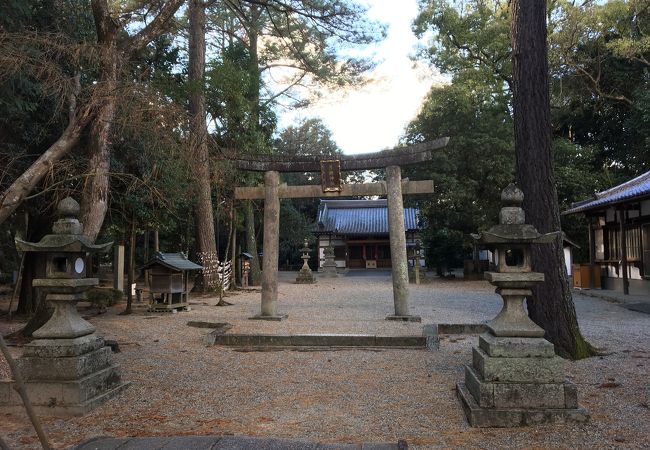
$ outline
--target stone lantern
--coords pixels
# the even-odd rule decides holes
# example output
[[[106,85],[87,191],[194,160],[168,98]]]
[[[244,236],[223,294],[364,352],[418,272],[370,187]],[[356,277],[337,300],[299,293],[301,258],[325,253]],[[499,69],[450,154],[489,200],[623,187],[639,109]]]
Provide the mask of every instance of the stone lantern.
[[[485,272],[485,278],[496,287],[496,291],[503,299],[503,308],[497,316],[487,323],[488,331],[479,337],[479,346],[473,348],[473,365],[465,367],[465,382],[457,384],[457,391],[471,426],[482,427],[506,427],[555,422],[583,422],[589,419],[587,412],[578,406],[576,387],[564,379],[563,359],[555,355],[553,344],[543,338],[545,331],[529,318],[524,307],[524,299],[532,294],[532,287],[544,281],[544,273],[532,272],[531,255],[531,245],[549,243],[558,238],[559,232],[541,234],[531,225],[525,223],[525,214],[522,208],[523,194],[513,183],[503,190],[501,197],[503,204],[499,217],[499,224],[479,235],[474,236],[479,243],[493,249],[497,259],[497,272]]]
[[[80,316],[76,309],[76,302],[86,299],[86,291],[99,283],[97,278],[87,278],[86,257],[89,253],[107,252],[113,243],[94,245],[83,234],[83,225],[78,221],[79,204],[71,198],[66,198],[59,203],[57,210],[59,218],[53,225],[52,234],[47,235],[37,244],[16,239],[16,246],[19,251],[44,253],[46,262],[45,278],[33,279],[33,286],[38,287],[54,310],[49,321],[33,333],[35,340],[25,346],[20,363],[23,375],[27,382],[27,389],[34,406],[44,414],[65,416],[82,415],[127,386],[121,379],[118,366],[112,363],[111,348],[105,346],[104,340],[95,334],[95,327]],[[13,405],[17,399],[8,393],[8,385],[0,386],[0,402],[6,405]]]
[[[325,277],[334,278],[338,277],[337,266],[335,260],[335,256],[334,247],[330,244],[329,246],[324,248],[324,258],[325,260],[322,266],[322,276]]]
[[[305,237],[303,248],[299,249],[302,253],[303,265],[298,274],[296,280],[296,284],[313,284],[315,281],[313,274],[308,264],[308,260],[310,259],[309,253],[311,250],[308,245],[307,239]]]

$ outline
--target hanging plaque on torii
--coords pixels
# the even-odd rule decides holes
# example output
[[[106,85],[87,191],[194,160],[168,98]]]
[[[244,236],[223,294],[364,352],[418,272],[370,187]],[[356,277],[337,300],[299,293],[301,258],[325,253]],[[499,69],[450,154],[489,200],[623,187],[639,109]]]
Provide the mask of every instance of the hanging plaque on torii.
[[[288,316],[277,312],[277,279],[279,252],[279,226],[280,198],[291,198],[369,196],[385,195],[388,203],[388,219],[392,266],[392,274],[395,314],[386,318],[395,320],[420,321],[420,317],[409,314],[408,304],[408,267],[404,219],[403,194],[424,194],[433,193],[433,180],[416,181],[402,180],[400,166],[417,164],[432,160],[433,151],[446,146],[450,138],[444,137],[437,140],[369,154],[351,155],[342,155],[340,160],[322,160],[314,156],[294,156],[289,158],[278,155],[243,155],[222,150],[225,157],[233,162],[235,167],[240,170],[265,172],[263,186],[235,188],[235,200],[264,199],[264,227],[261,313],[250,319],[281,320]],[[341,171],[365,170],[386,168],[386,180],[369,183],[353,184],[342,183]],[[322,185],[288,186],[280,183],[279,172],[315,172],[321,171]]]
[[[321,170],[321,185],[323,193],[332,192],[341,192],[341,181],[340,160],[324,160],[320,162]]]

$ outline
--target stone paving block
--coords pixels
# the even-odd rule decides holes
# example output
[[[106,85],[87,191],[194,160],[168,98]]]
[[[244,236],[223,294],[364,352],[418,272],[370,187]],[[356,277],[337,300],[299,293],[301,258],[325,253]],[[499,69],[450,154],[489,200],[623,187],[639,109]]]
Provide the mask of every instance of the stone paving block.
[[[221,437],[207,436],[184,436],[182,437],[178,437],[168,438],[168,442],[163,446],[159,450],[212,450],[221,439]]]
[[[131,439],[119,446],[119,450],[128,450],[159,449],[166,448],[166,444],[174,438],[168,437],[141,437],[136,439]],[[185,449],[193,449],[193,447],[186,446]]]
[[[512,358],[490,357],[484,351],[477,347],[473,347],[473,366],[485,381],[515,382],[524,383],[530,382],[547,383],[564,382],[563,360],[557,356],[552,358]]]
[[[480,335],[479,340],[479,347],[488,355],[492,357],[521,358],[531,357],[550,358],[555,356],[554,348],[553,344],[543,338],[511,337],[498,337],[489,332]]]
[[[362,450],[397,450],[401,448],[397,445],[399,444],[389,443],[363,443],[361,447]],[[408,447],[403,447],[406,448]]]
[[[412,315],[390,315],[385,318],[385,319],[391,321],[413,322],[421,322],[421,319],[422,320],[420,316]]]
[[[426,337],[422,336],[375,336],[375,345],[382,347],[415,347],[426,348]]]
[[[267,346],[292,346],[292,336],[288,335],[264,335],[259,337],[258,345]]]
[[[488,326],[484,323],[478,324],[437,324],[439,334],[478,334],[488,331]]]
[[[318,444],[307,441],[270,438],[263,438],[239,436],[227,436],[220,439],[213,448],[215,450],[298,450],[316,450]]]
[[[128,442],[131,438],[123,438],[101,437],[96,437],[81,443],[75,446],[73,450],[114,450]]]
[[[362,444],[355,444],[333,443],[319,443],[316,448],[319,450],[362,450]]]
[[[423,326],[423,336],[425,339],[425,343],[427,350],[433,351],[434,350],[438,350],[440,347],[440,340],[438,332],[438,326],[435,324],[428,324]]]
[[[236,347],[253,347],[258,348],[275,347],[400,347],[427,348],[428,336],[380,336],[356,334],[311,334],[289,335],[255,335],[233,334],[220,334],[208,333],[205,342],[209,345],[222,345]],[[437,341],[429,344],[435,346]]]

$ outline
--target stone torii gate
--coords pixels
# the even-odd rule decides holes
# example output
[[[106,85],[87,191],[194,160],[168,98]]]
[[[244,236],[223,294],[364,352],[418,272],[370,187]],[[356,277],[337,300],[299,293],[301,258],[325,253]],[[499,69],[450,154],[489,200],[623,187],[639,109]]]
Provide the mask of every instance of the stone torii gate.
[[[340,160],[324,160],[310,156],[298,156],[290,159],[276,155],[249,155],[230,158],[236,168],[242,170],[264,172],[264,185],[255,187],[235,187],[235,200],[264,199],[263,258],[261,312],[250,319],[269,320],[282,320],[288,316],[277,312],[277,281],[279,250],[280,198],[337,197],[387,195],[390,249],[391,253],[393,290],[395,314],[388,316],[387,320],[421,321],[420,317],[409,314],[408,264],[407,260],[403,200],[403,194],[420,194],[433,193],[433,180],[415,181],[401,180],[401,166],[421,163],[431,159],[433,151],[445,146],[450,138],[446,137],[433,141],[369,154],[342,156]],[[340,171],[365,170],[386,168],[386,181],[357,184],[341,184]],[[290,186],[280,183],[279,172],[315,172],[321,171],[322,185]]]

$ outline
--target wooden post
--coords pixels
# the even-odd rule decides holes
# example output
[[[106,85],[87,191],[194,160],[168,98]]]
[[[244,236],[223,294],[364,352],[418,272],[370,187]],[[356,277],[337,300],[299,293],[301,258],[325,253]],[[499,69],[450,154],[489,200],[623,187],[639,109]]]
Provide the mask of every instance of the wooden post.
[[[124,292],[124,272],[125,254],[125,250],[124,245],[115,245],[114,248],[113,273],[113,288],[122,292]]]
[[[595,240],[594,217],[588,217],[589,244],[589,261],[590,265],[594,265],[596,260],[595,253],[596,252],[595,245],[596,245]]]
[[[232,222],[232,230],[231,228],[232,236],[231,259],[232,263],[231,278],[231,282],[234,288],[236,285],[238,277],[238,269],[239,265],[237,262],[237,258],[238,254],[237,249],[238,244],[237,241],[237,233],[234,216],[236,212],[232,211],[233,217],[231,218]]]
[[[150,236],[149,231],[148,229],[144,231],[144,261],[145,265],[148,262],[149,258]]]
[[[160,230],[156,229],[154,231],[154,246],[153,250],[154,252],[158,252],[160,251],[159,242],[159,231]]]
[[[588,218],[589,230],[589,245],[590,283],[589,287],[592,289],[595,288],[595,272],[600,268],[596,269],[595,264],[595,240],[594,219],[591,217]]]
[[[629,295],[628,263],[627,258],[627,251],[626,232],[625,228],[627,213],[625,209],[619,210],[620,228],[620,239],[621,259],[623,286],[623,291],[624,295]]]
[[[408,301],[409,294],[408,265],[406,249],[406,240],[404,218],[404,211],[402,195],[401,170],[399,166],[388,166],[386,170],[386,178],[389,234],[390,239],[393,290],[395,314],[386,318],[390,320],[421,321],[420,316],[410,316]]]
[[[266,171],[265,176],[264,230],[263,243],[263,260],[261,304],[261,314],[250,319],[273,320],[281,320],[287,317],[286,315],[279,315],[277,312],[277,283],[279,248],[279,230],[280,204],[278,192],[279,186],[279,173],[276,171]]]

